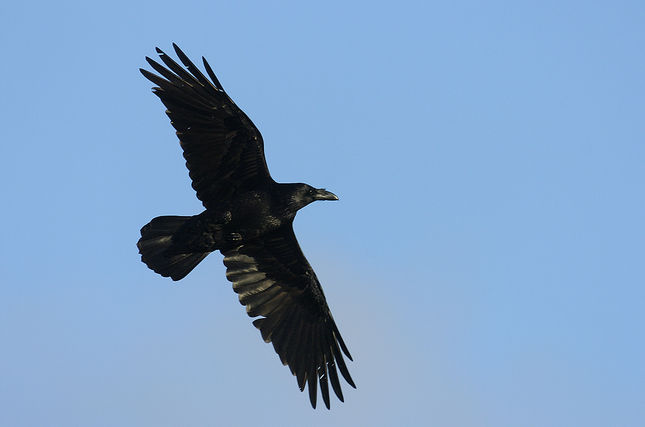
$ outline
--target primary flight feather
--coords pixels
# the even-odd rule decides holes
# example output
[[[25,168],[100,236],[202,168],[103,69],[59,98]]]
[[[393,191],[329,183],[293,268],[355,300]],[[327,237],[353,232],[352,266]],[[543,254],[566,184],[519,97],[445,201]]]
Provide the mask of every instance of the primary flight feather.
[[[206,210],[195,216],[158,216],[141,228],[141,237],[137,244],[142,260],[148,267],[165,277],[180,280],[211,252],[218,250],[223,254],[228,278],[250,317],[259,317],[252,322],[260,331],[264,341],[272,343],[283,364],[288,365],[302,391],[308,385],[310,401],[315,409],[318,384],[325,405],[329,409],[329,384],[339,399],[343,399],[338,370],[348,384],[356,388],[342,356],[352,359],[329,310],[321,285],[299,246],[293,230],[292,223],[298,210],[316,200],[338,200],[333,193],[304,184],[276,183],[271,177],[266,163],[262,136],[253,123],[226,93],[206,60],[202,58],[208,78],[190,60],[174,43],[174,49],[183,67],[158,48],[157,52],[164,65],[146,57],[147,62],[157,74],[141,69],[142,74],[156,85],[152,90],[161,100],[180,141],[193,187]]]

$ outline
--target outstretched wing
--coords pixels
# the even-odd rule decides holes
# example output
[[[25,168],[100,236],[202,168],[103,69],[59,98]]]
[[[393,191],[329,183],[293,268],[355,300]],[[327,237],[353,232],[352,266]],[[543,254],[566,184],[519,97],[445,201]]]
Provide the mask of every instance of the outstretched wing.
[[[227,278],[232,282],[234,291],[239,294],[240,302],[245,306],[250,317],[262,316],[252,322],[261,332],[264,341],[272,343],[283,364],[288,365],[302,391],[307,382],[311,404],[315,409],[318,382],[326,408],[330,408],[328,380],[339,399],[344,401],[337,371],[337,367],[348,384],[356,387],[347,369],[342,353],[352,360],[351,356],[341,336],[328,307],[320,284],[313,270],[301,251],[290,223],[264,237],[223,252]]]
[[[261,186],[271,179],[266,163],[262,137],[259,131],[242,110],[238,108],[224,90],[206,60],[202,58],[206,70],[211,80],[205,77],[201,72],[177,46],[173,44],[176,53],[186,68],[182,67],[157,47],[157,52],[166,67],[147,57],[147,62],[162,77],[140,68],[141,73],[156,85],[153,91],[167,108],[167,113],[180,141],[193,187],[196,191],[199,198],[207,209],[219,201],[228,199],[237,191]]]

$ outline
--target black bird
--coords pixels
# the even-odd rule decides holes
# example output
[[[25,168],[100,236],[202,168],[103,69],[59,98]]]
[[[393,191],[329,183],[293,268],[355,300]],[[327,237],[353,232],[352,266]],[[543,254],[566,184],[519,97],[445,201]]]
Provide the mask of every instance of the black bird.
[[[141,73],[157,86],[152,90],[161,100],[180,141],[193,187],[206,210],[195,216],[158,216],[141,229],[141,237],[137,244],[142,260],[148,267],[165,277],[180,280],[211,252],[218,250],[223,254],[228,278],[250,317],[259,317],[252,322],[260,331],[264,341],[272,343],[283,364],[288,365],[302,392],[307,383],[311,404],[315,409],[318,382],[325,405],[329,408],[329,381],[337,397],[343,401],[337,368],[350,386],[355,387],[342,355],[352,359],[335,323],[316,275],[300,249],[293,230],[292,223],[298,210],[316,200],[339,200],[333,193],[301,183],[277,183],[270,176],[265,158],[262,136],[253,123],[226,93],[206,60],[201,57],[210,81],[177,46],[172,44],[185,69],[158,48],[156,50],[166,67],[147,57],[147,61],[159,76],[141,68]]]

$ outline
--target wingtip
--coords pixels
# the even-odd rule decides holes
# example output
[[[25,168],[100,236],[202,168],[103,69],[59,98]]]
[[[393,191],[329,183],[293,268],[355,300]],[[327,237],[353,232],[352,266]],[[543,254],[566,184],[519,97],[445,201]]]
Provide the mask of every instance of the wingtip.
[[[202,61],[205,69],[207,73],[216,87],[218,89],[223,92],[224,90],[223,86],[221,84],[215,74],[210,65],[204,56],[202,56]]]
[[[156,79],[158,79],[158,76],[145,69],[141,68],[139,68],[140,73],[149,80],[153,82],[154,83],[156,83]]]
[[[323,391],[322,386],[322,382],[321,384],[321,392],[325,406],[329,411],[330,407],[330,399],[328,389],[326,390],[328,391]]]
[[[153,59],[147,56],[145,58],[146,62],[149,62],[147,63],[154,67],[154,64],[156,64],[156,61]]]
[[[308,389],[310,401],[313,408],[315,409],[317,405],[317,379],[312,379],[309,383]]]

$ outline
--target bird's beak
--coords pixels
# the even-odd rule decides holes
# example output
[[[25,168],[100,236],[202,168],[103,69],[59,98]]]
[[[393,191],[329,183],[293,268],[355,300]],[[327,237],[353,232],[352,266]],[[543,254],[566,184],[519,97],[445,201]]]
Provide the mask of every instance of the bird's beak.
[[[337,196],[333,193],[325,190],[323,189],[317,189],[316,191],[315,200],[339,200]]]

